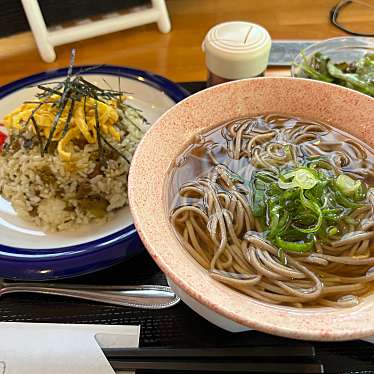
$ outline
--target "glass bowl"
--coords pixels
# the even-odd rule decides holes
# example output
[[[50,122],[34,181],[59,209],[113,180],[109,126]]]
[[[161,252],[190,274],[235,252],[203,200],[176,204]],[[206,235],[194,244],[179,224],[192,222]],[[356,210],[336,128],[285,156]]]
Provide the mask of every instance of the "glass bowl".
[[[304,72],[300,65],[302,64],[304,55],[309,60],[312,55],[317,52],[321,52],[329,57],[333,63],[339,63],[344,62],[351,63],[361,58],[368,53],[374,53],[374,38],[364,37],[338,37],[325,40],[314,44],[308,47],[299,53],[294,60],[291,67],[291,73],[292,77],[309,78]]]

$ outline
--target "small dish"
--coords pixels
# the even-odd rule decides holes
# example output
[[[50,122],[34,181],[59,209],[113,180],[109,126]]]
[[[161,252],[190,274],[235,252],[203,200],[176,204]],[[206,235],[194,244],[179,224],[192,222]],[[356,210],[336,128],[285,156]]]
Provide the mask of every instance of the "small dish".
[[[214,280],[183,247],[170,222],[168,193],[171,168],[177,158],[198,135],[233,119],[272,113],[309,119],[330,124],[363,140],[370,146],[374,147],[374,129],[372,122],[374,107],[374,98],[339,86],[312,80],[288,78],[255,78],[222,84],[200,92],[187,98],[163,115],[143,138],[135,153],[129,175],[129,199],[134,222],[147,249],[170,281],[171,285],[181,298],[198,313],[213,323],[230,331],[240,331],[252,329],[272,334],[298,339],[328,341],[349,340],[374,336],[374,294],[369,295],[356,306],[349,308],[296,308],[270,305],[238,292]]]
[[[10,203],[4,199],[0,197],[0,276],[6,278],[29,280],[48,280],[75,276],[101,269],[132,256],[144,250],[132,222],[132,218],[128,207],[120,209],[110,221],[101,225],[88,225],[77,230],[58,233],[46,233],[37,228],[30,225],[17,217]],[[96,67],[75,67],[73,71],[78,72],[82,69],[90,70],[83,74],[88,80],[104,87],[108,85],[115,88],[120,84],[122,89],[130,93],[127,100],[134,106],[142,110],[147,120],[151,123],[177,102],[186,97],[188,93],[178,85],[162,77],[144,71],[122,67],[104,65]],[[30,76],[3,86],[0,90],[0,118],[12,110],[25,100],[30,99],[37,91],[36,84],[59,80],[66,76],[67,69],[60,69]]]

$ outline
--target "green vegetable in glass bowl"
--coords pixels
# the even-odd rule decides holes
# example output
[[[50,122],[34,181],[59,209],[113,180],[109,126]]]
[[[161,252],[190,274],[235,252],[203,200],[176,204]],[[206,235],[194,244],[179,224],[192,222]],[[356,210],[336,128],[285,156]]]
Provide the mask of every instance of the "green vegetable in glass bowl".
[[[359,91],[370,96],[374,97],[374,53],[364,55],[364,56],[355,62],[347,63],[348,62],[333,63],[328,56],[320,52],[316,52],[308,59],[304,54],[302,63],[298,67],[302,70],[306,77],[313,79],[336,84]]]

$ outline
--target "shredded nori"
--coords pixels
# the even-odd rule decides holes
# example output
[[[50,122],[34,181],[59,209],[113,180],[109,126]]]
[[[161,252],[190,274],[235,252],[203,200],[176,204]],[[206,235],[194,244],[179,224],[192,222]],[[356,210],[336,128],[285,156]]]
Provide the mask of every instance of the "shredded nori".
[[[119,81],[119,90],[109,89],[103,89],[88,81],[80,75],[94,70],[102,65],[93,66],[86,69],[81,69],[76,73],[74,73],[75,49],[72,49],[71,53],[70,62],[66,78],[60,82],[49,82],[36,85],[36,87],[42,91],[35,96],[41,101],[28,101],[24,103],[39,104],[32,112],[25,125],[31,121],[39,141],[40,151],[42,156],[50,150],[51,144],[60,118],[66,107],[69,107],[69,112],[59,141],[65,137],[70,128],[75,102],[84,99],[84,105],[85,107],[87,98],[91,98],[95,100],[95,124],[100,164],[105,166],[105,152],[104,145],[117,153],[129,163],[127,157],[104,137],[100,130],[100,124],[97,107],[98,102],[106,103],[109,100],[116,100],[120,106],[126,119],[132,124],[138,128],[140,127],[126,115],[126,104],[123,104],[122,98],[127,93],[120,89],[120,77],[118,77]],[[52,124],[50,132],[45,144],[43,145],[41,133],[34,116],[43,104],[52,102],[49,98],[53,95],[58,95],[59,99],[53,102],[58,109]],[[148,123],[142,115],[143,123]],[[87,110],[84,108],[85,116]],[[134,108],[139,114],[140,111]]]

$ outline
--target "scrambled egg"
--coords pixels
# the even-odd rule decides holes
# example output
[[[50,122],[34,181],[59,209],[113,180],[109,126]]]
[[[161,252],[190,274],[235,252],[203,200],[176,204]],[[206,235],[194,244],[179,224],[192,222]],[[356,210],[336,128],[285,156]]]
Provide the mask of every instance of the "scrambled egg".
[[[68,129],[64,136],[64,130],[68,117],[71,105],[71,99],[66,105],[57,123],[56,127],[52,140],[58,142],[57,148],[60,158],[65,161],[70,161],[72,157],[72,147],[67,146],[74,139],[87,141],[87,143],[92,144],[97,142],[97,137],[95,109],[96,101],[92,97],[87,97],[85,106],[83,97],[80,101],[75,101]],[[3,122],[6,128],[10,130],[14,129],[21,132],[26,130],[31,131],[36,134],[35,124],[29,119],[34,110],[34,117],[41,136],[48,138],[50,133],[56,116],[59,110],[58,106],[53,106],[61,97],[57,95],[54,95],[45,100],[48,102],[42,104],[34,103],[24,103],[4,118]],[[119,115],[117,109],[117,102],[114,100],[109,100],[105,103],[97,100],[97,109],[99,120],[100,130],[103,134],[111,136],[115,141],[120,142],[120,134],[114,125],[119,121]]]

